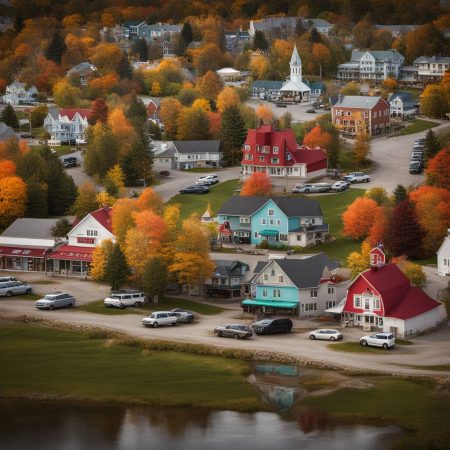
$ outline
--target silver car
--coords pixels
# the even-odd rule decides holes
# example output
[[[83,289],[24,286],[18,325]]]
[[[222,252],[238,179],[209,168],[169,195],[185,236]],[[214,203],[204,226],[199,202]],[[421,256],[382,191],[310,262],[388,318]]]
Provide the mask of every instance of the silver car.
[[[30,286],[25,283],[18,281],[12,281],[8,282],[0,282],[0,296],[5,296],[9,297],[13,295],[29,294],[32,290],[31,286]]]
[[[214,329],[214,333],[215,333],[220,337],[232,337],[236,339],[251,337],[254,334],[251,328],[245,325],[239,324],[229,324],[224,326],[219,326]]]
[[[330,192],[332,188],[331,184],[325,183],[307,183],[309,184],[297,185],[292,189],[293,194],[294,193],[306,193],[304,194],[313,193],[317,193]]]
[[[58,308],[65,308],[63,307],[72,308],[75,304],[75,297],[67,293],[58,292],[53,294],[48,294],[43,298],[39,299],[36,303],[36,309],[45,309],[52,310]]]

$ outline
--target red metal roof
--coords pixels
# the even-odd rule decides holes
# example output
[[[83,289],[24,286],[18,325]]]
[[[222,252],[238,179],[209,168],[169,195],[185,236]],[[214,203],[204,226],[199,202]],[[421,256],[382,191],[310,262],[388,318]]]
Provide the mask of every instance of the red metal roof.
[[[300,147],[295,152],[291,152],[294,158],[296,163],[302,163],[308,165],[318,162],[322,162],[322,161],[326,162],[327,158],[325,150],[320,149],[310,149],[306,147]]]
[[[74,116],[78,112],[82,118],[89,118],[91,113],[91,109],[68,108],[63,108],[59,110],[60,117],[61,116],[66,116],[70,119],[68,120],[73,120]]]
[[[104,227],[110,232],[112,233],[112,209],[109,207],[104,207],[90,213],[92,217],[93,217]]]
[[[51,259],[74,260],[88,262],[92,262],[92,254],[96,247],[87,247],[66,245],[62,245],[49,255],[48,258]]]
[[[26,247],[4,246],[0,246],[0,257],[4,256],[17,257],[37,257],[44,258],[45,253],[49,248],[39,247],[30,247],[24,248]]]

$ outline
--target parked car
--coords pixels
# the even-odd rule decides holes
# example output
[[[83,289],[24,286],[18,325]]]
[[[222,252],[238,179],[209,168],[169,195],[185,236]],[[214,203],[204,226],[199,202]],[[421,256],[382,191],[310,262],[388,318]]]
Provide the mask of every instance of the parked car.
[[[296,185],[292,190],[293,193],[306,193],[304,194],[313,193],[320,193],[327,192],[331,191],[332,187],[330,184],[326,183],[308,183],[310,184],[306,184]]]
[[[129,306],[140,307],[146,302],[146,298],[144,293],[140,291],[131,289],[122,289],[124,290],[112,291],[110,296],[104,299],[104,305],[109,308],[111,307],[124,308]]]
[[[412,161],[423,161],[423,153],[413,152],[410,159]]]
[[[369,182],[370,180],[370,176],[362,172],[354,172],[352,173],[347,174],[349,175],[344,176],[344,180],[349,182],[350,183]]]
[[[342,335],[338,330],[332,329],[320,329],[310,332],[309,337],[312,340],[326,340],[333,341],[342,339]]]
[[[177,323],[190,323],[193,321],[193,317],[191,320],[191,316],[187,315],[189,314],[185,312],[172,312],[172,313],[176,318],[177,319]]]
[[[170,176],[170,172],[166,170],[163,170],[159,172],[160,175],[166,177]]]
[[[267,318],[256,322],[252,324],[253,331],[257,334],[265,334],[286,333],[290,333],[293,327],[293,323],[291,319],[287,318],[283,318],[273,319]]]
[[[180,314],[186,318],[188,323],[193,322],[195,318],[195,314],[190,311],[180,308],[175,308],[171,310],[172,312]],[[179,321],[181,321],[180,319]]]
[[[200,185],[196,185],[198,186],[190,186],[179,191],[180,194],[204,194],[209,193],[209,191],[208,187]]]
[[[172,311],[157,311],[150,314],[149,316],[142,319],[143,325],[146,327],[151,327],[156,328],[162,325],[170,325],[175,326],[177,322],[177,318]]]
[[[350,188],[350,184],[346,181],[345,180],[341,180],[339,181],[338,181],[332,185],[332,191],[337,192],[345,191],[346,190]]]
[[[75,167],[78,165],[78,162],[76,157],[65,157],[67,158],[63,158],[63,164],[64,168],[68,168]]]
[[[67,293],[57,292],[59,293],[48,294],[44,297],[40,299],[36,302],[36,309],[45,309],[52,310],[58,308],[62,308],[66,307],[70,308],[74,306],[76,301],[75,297]]]
[[[220,337],[232,337],[236,339],[239,339],[251,337],[254,334],[251,328],[245,325],[239,324],[227,324],[229,325],[215,327],[214,332]]]
[[[360,340],[360,344],[363,346],[373,346],[380,347],[386,349],[393,347],[395,344],[395,338],[393,333],[378,333],[371,335],[363,336]]]
[[[213,174],[209,175],[202,176],[196,181],[196,185],[211,185],[215,184],[219,182],[218,176],[216,174]]]
[[[422,173],[423,169],[423,166],[421,162],[419,161],[411,161],[409,167],[409,173],[412,174],[418,174]]]
[[[28,284],[18,281],[11,281],[9,282],[0,283],[0,296],[5,296],[9,297],[13,295],[27,294],[31,293],[32,289]]]
[[[8,282],[13,281],[20,281],[17,278],[13,277],[0,277],[0,283]]]
[[[415,143],[424,144],[425,142],[425,138],[423,137],[421,138],[419,138],[415,139],[414,143],[417,144]]]

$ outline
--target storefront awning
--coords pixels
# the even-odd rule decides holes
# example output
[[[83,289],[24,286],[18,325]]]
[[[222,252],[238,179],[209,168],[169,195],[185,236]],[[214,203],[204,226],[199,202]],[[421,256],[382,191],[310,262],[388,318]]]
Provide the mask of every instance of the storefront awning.
[[[45,256],[45,252],[49,249],[40,247],[31,247],[23,248],[25,247],[4,246],[0,246],[0,257],[4,256],[11,257],[31,257],[44,258]]]
[[[265,236],[276,236],[278,235],[278,231],[274,230],[263,230],[259,232],[260,235]]]
[[[247,299],[242,302],[243,307],[244,306],[263,306],[279,308],[294,308],[298,307],[298,303],[296,302],[271,301],[269,300],[253,300]]]
[[[87,262],[92,262],[92,254],[96,247],[84,247],[78,246],[62,245],[53,252],[48,256],[49,259],[72,260]]]

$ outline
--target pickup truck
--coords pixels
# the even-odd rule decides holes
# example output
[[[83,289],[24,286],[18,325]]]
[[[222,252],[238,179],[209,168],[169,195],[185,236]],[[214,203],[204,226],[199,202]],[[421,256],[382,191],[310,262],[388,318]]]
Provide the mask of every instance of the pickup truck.
[[[349,175],[344,176],[344,180],[350,183],[369,182],[370,180],[370,176],[362,172],[355,172],[351,173],[347,174]]]

